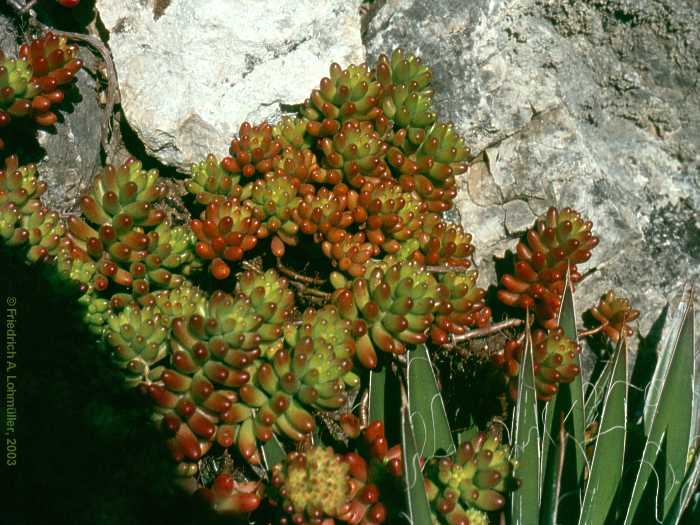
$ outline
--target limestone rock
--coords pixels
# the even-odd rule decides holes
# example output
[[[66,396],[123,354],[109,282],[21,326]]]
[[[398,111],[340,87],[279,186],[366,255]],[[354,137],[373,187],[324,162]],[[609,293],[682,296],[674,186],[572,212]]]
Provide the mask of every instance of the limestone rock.
[[[580,288],[580,309],[591,305],[610,287],[627,296],[643,313],[639,325],[644,335],[668,299],[677,295],[685,281],[700,277],[700,90],[700,14],[690,0],[574,0],[567,2],[548,0],[443,0],[388,0],[369,22],[365,39],[370,59],[399,46],[416,53],[433,67],[438,117],[453,121],[479,156],[459,182],[458,205],[464,227],[473,233],[484,279],[494,280],[493,258],[512,248],[525,227],[549,206],[572,206],[591,219],[602,240],[589,264],[582,268],[590,272]]]
[[[282,2],[274,0],[202,0],[195,2],[187,0],[97,0],[96,5],[101,19],[109,34],[109,41],[119,78],[123,107],[128,121],[143,142],[147,151],[164,163],[187,171],[191,163],[203,159],[209,151],[223,155],[243,120],[257,122],[280,115],[280,104],[301,104],[323,76],[327,76],[329,64],[334,61],[344,65],[365,61],[360,31],[359,0],[348,0]]]

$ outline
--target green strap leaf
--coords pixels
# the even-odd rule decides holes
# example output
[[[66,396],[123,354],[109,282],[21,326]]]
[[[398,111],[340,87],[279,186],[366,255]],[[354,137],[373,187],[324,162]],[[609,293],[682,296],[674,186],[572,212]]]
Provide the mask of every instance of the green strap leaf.
[[[645,402],[644,421],[646,440],[625,520],[625,525],[633,523],[649,481],[659,490],[653,511],[657,520],[663,521],[669,512],[682,484],[689,466],[689,458],[694,437],[691,433],[694,425],[693,388],[695,384],[694,323],[693,292],[687,289],[675,315],[671,320],[670,331],[664,339],[665,343],[651,383],[649,393]],[[654,465],[663,450],[665,465],[662,472],[654,472]]]
[[[516,476],[523,482],[517,491],[513,492],[511,498],[510,521],[511,525],[532,525],[539,522],[539,503],[542,479],[541,472],[537,398],[534,375],[532,344],[529,319],[526,323],[525,342],[525,352],[518,380],[518,396],[514,412],[513,429],[513,443],[514,459],[517,465]]]
[[[370,422],[377,420],[385,424],[385,395],[387,376],[387,366],[382,366],[381,368],[375,369],[370,371],[369,380],[369,408],[368,413]]]
[[[610,379],[607,385],[600,424],[589,476],[585,491],[579,522],[580,525],[601,525],[605,523],[623,476],[627,417],[628,382],[627,348],[624,338],[621,338],[617,348]]]
[[[415,349],[411,350],[408,357],[407,384],[409,408],[416,446],[422,457],[429,459],[442,451],[442,455],[453,455],[456,451],[442,397],[438,389],[437,383],[428,351],[426,345],[418,345]]]
[[[263,457],[267,470],[271,470],[273,466],[283,462],[287,455],[277,437],[273,434],[271,439],[264,443],[262,447]]]
[[[424,484],[420,461],[420,455],[418,451],[413,433],[412,424],[405,392],[402,386],[402,399],[403,405],[401,413],[401,442],[404,486],[405,490],[407,520],[410,525],[422,525],[432,523],[430,507]]]
[[[583,449],[585,425],[584,397],[582,380],[580,373],[570,384],[559,384],[559,390],[555,397],[545,404],[542,446],[543,473],[541,525],[556,525],[559,506],[559,494],[570,493],[576,490],[584,468],[585,460]],[[559,325],[570,339],[577,342],[576,312],[572,286],[568,277],[559,314]],[[562,459],[560,433],[562,421],[566,434],[564,455]],[[568,502],[572,508],[566,509],[575,513],[578,509],[578,499],[571,498]],[[581,368],[580,354],[577,358],[577,365]]]

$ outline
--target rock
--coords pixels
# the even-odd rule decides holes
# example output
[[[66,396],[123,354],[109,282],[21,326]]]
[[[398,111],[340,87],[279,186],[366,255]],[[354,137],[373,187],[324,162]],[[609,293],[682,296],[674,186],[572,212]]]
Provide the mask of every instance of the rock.
[[[495,281],[493,258],[502,256],[535,218],[550,206],[572,206],[591,219],[601,241],[590,262],[582,267],[588,276],[579,288],[579,311],[592,305],[609,287],[626,296],[641,310],[640,331],[646,333],[668,299],[678,296],[684,282],[700,277],[700,90],[700,14],[690,0],[606,0],[561,2],[548,0],[443,0],[388,0],[369,22],[365,40],[371,60],[399,46],[416,53],[433,67],[436,105],[440,118],[455,122],[477,155],[468,172],[460,177],[458,205],[464,227],[474,234],[484,283]]]
[[[109,41],[119,78],[123,107],[128,121],[145,145],[147,152],[166,164],[187,172],[191,163],[203,159],[209,151],[222,156],[243,121],[258,122],[281,114],[280,105],[302,103],[323,76],[327,76],[330,62],[343,64],[364,62],[364,48],[361,41],[359,0],[336,0],[324,2],[305,0],[292,2],[205,0],[194,2],[187,0],[97,0],[96,5],[102,21],[109,34]]]
[[[100,130],[102,110],[97,101],[96,86],[94,79],[83,70],[77,74],[77,80],[70,96],[76,102],[69,105],[70,111],[64,110],[62,105],[59,115],[59,121],[54,130],[49,131],[41,129],[37,130],[37,138],[44,151],[44,157],[38,165],[40,177],[48,183],[48,189],[43,199],[47,206],[62,213],[75,212],[79,210],[78,199],[89,187],[96,172],[101,165],[100,154]],[[81,56],[86,60],[94,59],[86,52],[81,52]]]

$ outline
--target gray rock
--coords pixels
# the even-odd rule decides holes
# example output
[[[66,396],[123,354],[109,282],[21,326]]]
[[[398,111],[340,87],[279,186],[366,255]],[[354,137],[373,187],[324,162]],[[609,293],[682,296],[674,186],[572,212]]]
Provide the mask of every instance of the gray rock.
[[[188,0],[98,0],[96,4],[102,21],[109,32],[109,41],[119,78],[123,107],[127,119],[145,145],[147,152],[166,164],[188,171],[192,162],[202,160],[208,152],[223,154],[243,121],[258,122],[281,114],[280,104],[301,104],[323,76],[327,76],[330,62],[343,64],[363,62],[364,58],[360,27],[359,0],[337,0],[322,2],[306,0],[292,2],[248,0],[233,2],[226,0],[207,0],[195,2]]]
[[[388,0],[369,22],[365,40],[371,60],[399,46],[416,53],[433,67],[438,116],[454,122],[479,156],[459,182],[458,206],[463,224],[474,236],[485,285],[495,279],[492,260],[514,246],[515,240],[535,217],[552,205],[574,207],[591,219],[601,241],[590,262],[581,268],[589,273],[580,287],[580,309],[590,306],[610,287],[627,296],[642,312],[640,331],[645,334],[667,300],[677,295],[685,281],[700,277],[700,14],[691,0],[573,0],[569,2],[546,0],[442,0]]]
[[[40,145],[45,151],[45,155],[38,165],[40,177],[48,183],[48,189],[42,198],[47,206],[64,214],[78,210],[78,198],[89,186],[100,164],[100,129],[102,110],[98,105],[95,80],[84,71],[77,74],[77,81],[71,90],[79,92],[79,97],[70,112],[60,110],[59,121],[54,130],[48,131],[40,129],[36,133]],[[80,53],[87,60],[87,53]]]

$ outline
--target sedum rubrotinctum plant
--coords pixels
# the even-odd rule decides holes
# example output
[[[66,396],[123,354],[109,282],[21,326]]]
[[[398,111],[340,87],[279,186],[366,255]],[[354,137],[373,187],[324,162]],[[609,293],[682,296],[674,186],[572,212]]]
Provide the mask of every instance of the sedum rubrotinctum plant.
[[[0,176],[0,235],[4,244],[23,250],[29,263],[51,263],[60,279],[76,284],[85,323],[123,376],[125,386],[143,392],[172,459],[174,479],[209,502],[216,511],[256,523],[331,525],[397,523],[456,525],[563,523],[630,523],[652,507],[661,521],[682,516],[699,475],[694,453],[698,405],[684,386],[692,386],[692,301],[686,298],[667,338],[653,384],[644,401],[642,423],[626,414],[628,376],[626,346],[639,312],[610,290],[590,312],[594,325],[583,334],[601,343],[600,363],[584,389],[581,377],[581,350],[571,297],[598,242],[592,223],[570,208],[550,208],[519,241],[489,305],[478,283],[471,235],[441,215],[453,207],[458,177],[466,171],[473,156],[453,125],[439,121],[433,107],[430,69],[416,56],[397,50],[372,65],[333,66],[298,112],[274,123],[242,124],[224,159],[211,155],[193,166],[185,185],[191,220],[184,222],[165,205],[166,186],[157,173],[133,158],[119,166],[105,166],[80,201],[81,215],[62,217],[46,208],[40,198],[46,188],[35,168],[7,155]],[[21,48],[18,59],[0,58],[0,126],[27,114],[42,126],[56,123],[51,108],[62,100],[61,86],[67,84],[80,66],[73,48],[50,34]],[[455,380],[451,371],[477,365],[468,356],[485,342],[490,349],[476,360],[491,368],[489,396],[500,397],[501,412],[459,428],[455,416],[476,401],[462,397],[443,401],[439,387]],[[663,499],[643,491],[656,460],[655,476],[665,479]],[[676,449],[657,459],[661,438]],[[692,422],[679,429],[670,409]],[[503,425],[512,412],[514,426]]]

